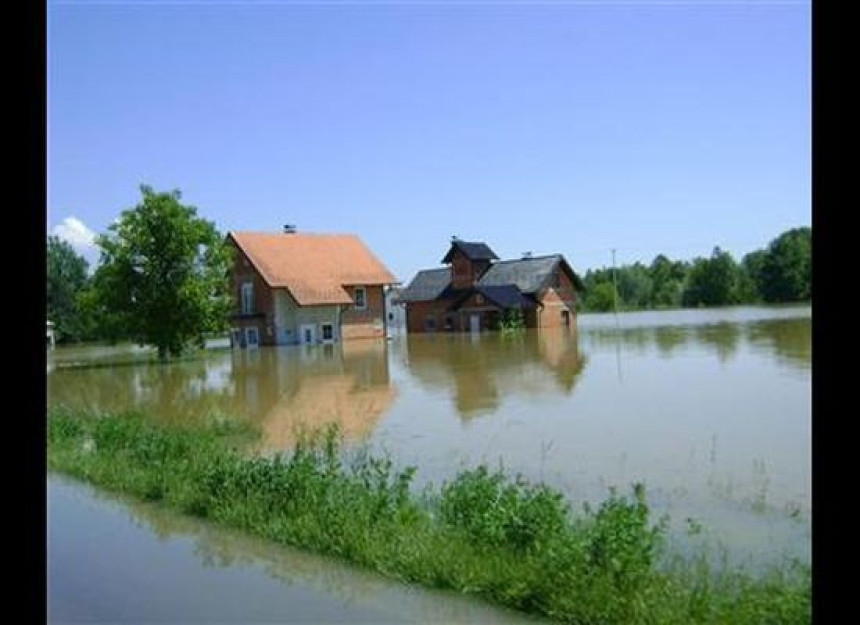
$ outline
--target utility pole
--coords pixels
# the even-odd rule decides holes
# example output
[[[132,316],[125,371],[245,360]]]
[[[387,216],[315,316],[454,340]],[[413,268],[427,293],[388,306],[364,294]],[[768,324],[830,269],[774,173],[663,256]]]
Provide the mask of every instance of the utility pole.
[[[617,306],[617,300],[618,292],[617,288],[616,267],[615,257],[616,249],[614,248],[611,250],[612,254],[613,276],[614,298],[614,311],[616,315],[618,311]]]
[[[618,296],[616,264],[615,257],[616,250],[614,247],[612,250],[613,277],[614,297],[614,306],[616,326],[620,330],[620,321],[618,316],[617,299]],[[621,336],[619,331],[619,333],[616,339],[616,354],[618,378],[620,383],[623,383],[623,380],[620,361],[620,346]]]

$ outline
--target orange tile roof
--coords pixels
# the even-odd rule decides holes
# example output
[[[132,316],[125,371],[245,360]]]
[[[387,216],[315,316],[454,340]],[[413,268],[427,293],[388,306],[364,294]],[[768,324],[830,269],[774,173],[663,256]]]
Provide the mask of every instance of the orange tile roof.
[[[370,251],[357,236],[349,234],[231,232],[227,234],[247,256],[271,288],[287,288],[299,305],[350,304],[354,301],[342,287],[349,285],[384,285],[396,282],[396,278]]]

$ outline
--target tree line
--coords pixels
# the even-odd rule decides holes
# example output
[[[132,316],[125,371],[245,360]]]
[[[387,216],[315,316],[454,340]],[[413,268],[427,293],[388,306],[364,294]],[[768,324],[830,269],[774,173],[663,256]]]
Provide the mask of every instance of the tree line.
[[[608,267],[588,271],[583,278],[585,288],[580,301],[581,311],[631,310],[769,303],[808,302],[812,297],[812,231],[808,226],[784,231],[764,248],[748,253],[738,262],[727,252],[715,247],[709,258],[699,257],[689,261],[673,260],[660,253],[648,266],[638,262],[614,268]]]

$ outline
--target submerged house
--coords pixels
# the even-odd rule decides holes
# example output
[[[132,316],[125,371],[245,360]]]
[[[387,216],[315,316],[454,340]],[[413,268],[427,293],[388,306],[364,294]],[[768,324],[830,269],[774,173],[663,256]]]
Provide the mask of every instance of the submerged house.
[[[385,286],[396,283],[396,279],[356,235],[297,233],[293,227],[286,227],[282,233],[228,232],[227,241],[235,250],[231,279],[231,287],[235,304],[232,316],[231,344],[235,347],[253,347],[264,345],[333,343],[343,340],[365,338],[384,338],[386,333],[386,316],[383,290]]]
[[[478,331],[497,328],[499,320],[510,310],[521,314],[526,327],[575,327],[576,291],[584,289],[582,282],[561,254],[534,257],[527,255],[515,260],[501,260],[485,243],[463,241],[455,238],[441,262],[449,267],[419,271],[400,296],[406,305],[407,328],[409,332],[458,331]]]

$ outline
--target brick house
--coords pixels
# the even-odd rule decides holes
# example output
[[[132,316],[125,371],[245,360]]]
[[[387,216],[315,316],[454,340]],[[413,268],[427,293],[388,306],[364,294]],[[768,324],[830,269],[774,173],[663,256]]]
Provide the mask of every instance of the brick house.
[[[500,260],[488,246],[481,242],[466,242],[455,238],[441,262],[449,267],[419,271],[401,295],[401,300],[406,302],[407,332],[462,331],[478,331],[496,328],[501,315],[510,310],[520,312],[527,327],[576,327],[576,291],[583,289],[583,283],[560,253],[537,257],[527,256],[514,260]]]
[[[332,343],[344,340],[366,338],[384,338],[386,333],[384,288],[397,280],[356,235],[298,233],[287,227],[283,233],[229,232],[226,241],[235,248],[234,261],[230,279],[235,305],[232,317],[231,343],[236,347],[254,347],[261,345]]]

